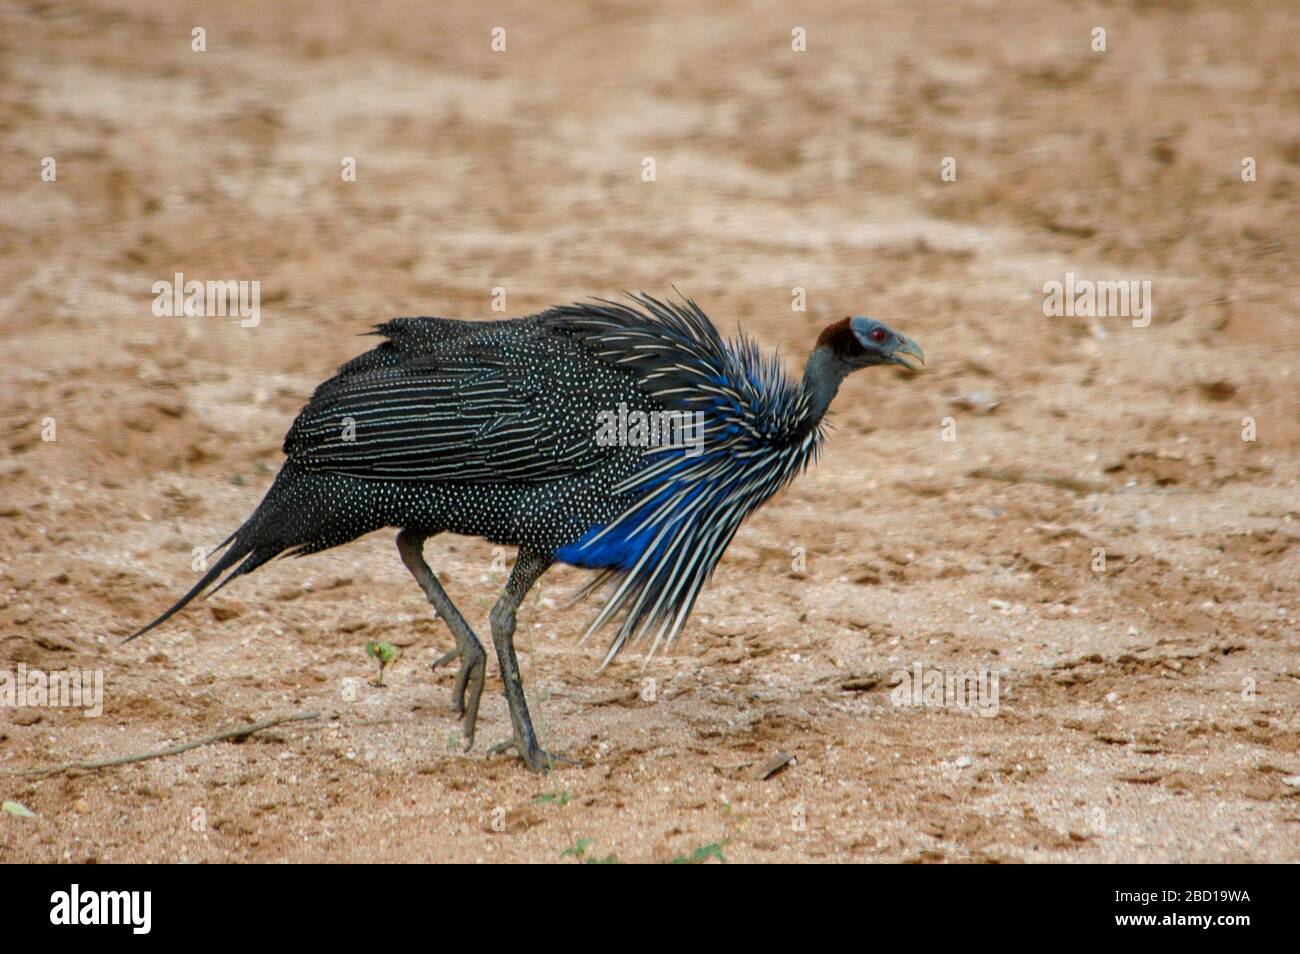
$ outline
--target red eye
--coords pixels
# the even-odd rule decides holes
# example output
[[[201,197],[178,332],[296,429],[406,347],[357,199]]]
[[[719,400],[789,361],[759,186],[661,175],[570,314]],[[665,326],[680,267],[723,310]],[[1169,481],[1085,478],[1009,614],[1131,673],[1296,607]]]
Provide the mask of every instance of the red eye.
[[[870,337],[873,342],[880,343],[884,342],[887,336],[885,331],[880,328],[876,328],[870,333]]]

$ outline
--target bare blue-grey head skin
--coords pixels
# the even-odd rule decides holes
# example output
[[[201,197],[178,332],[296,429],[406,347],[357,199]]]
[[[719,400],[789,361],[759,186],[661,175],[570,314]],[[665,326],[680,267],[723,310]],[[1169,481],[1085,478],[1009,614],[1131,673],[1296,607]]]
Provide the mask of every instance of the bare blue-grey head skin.
[[[803,384],[810,401],[810,416],[816,421],[822,417],[834,398],[845,376],[856,370],[877,365],[894,364],[913,370],[924,363],[923,351],[916,342],[877,319],[858,316],[845,318],[823,329],[805,369]]]

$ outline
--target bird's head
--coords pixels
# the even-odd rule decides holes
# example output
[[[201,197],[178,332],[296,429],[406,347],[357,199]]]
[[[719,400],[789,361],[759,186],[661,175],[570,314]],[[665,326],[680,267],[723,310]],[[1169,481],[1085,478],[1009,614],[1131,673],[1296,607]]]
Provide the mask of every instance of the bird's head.
[[[880,364],[896,364],[912,370],[924,364],[923,352],[916,342],[876,319],[858,316],[845,318],[827,327],[818,338],[817,348],[826,347],[849,371]]]
[[[805,368],[803,388],[809,399],[808,420],[815,422],[820,420],[833,400],[844,377],[857,369],[877,365],[896,364],[913,370],[924,361],[922,350],[913,340],[875,319],[864,317],[847,317],[825,328],[821,334]]]

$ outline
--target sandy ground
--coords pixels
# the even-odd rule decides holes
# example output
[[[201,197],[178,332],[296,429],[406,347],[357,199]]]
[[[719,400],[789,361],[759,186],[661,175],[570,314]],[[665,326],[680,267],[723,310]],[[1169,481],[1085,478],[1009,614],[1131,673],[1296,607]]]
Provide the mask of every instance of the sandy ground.
[[[0,271],[0,651],[6,668],[102,670],[104,714],[35,707],[0,710],[0,792],[38,817],[0,816],[0,859],[30,861],[557,861],[567,849],[634,862],[720,854],[728,861],[1300,861],[1300,733],[1296,207],[1300,173],[1298,8],[1280,3],[863,3],[593,4],[358,3],[327,17],[308,4],[105,3],[7,3],[0,12],[0,123],[6,150]],[[492,317],[493,288],[505,288],[509,315],[621,288],[667,293],[675,282],[729,331],[738,323],[798,368],[821,326],[848,313],[880,316],[924,345],[928,370],[863,372],[844,386],[823,463],[760,512],[736,539],[680,643],[645,669],[634,651],[600,673],[601,643],[576,640],[593,607],[560,608],[584,574],[553,569],[520,619],[525,676],[545,741],[584,763],[541,778],[483,751],[509,728],[493,661],[475,751],[459,754],[448,673],[428,667],[451,644],[383,532],[324,555],[270,565],[140,641],[120,640],[193,583],[192,549],[215,545],[253,509],[280,463],[280,438],[314,385],[371,342],[356,335],[393,314]],[[261,282],[261,322],[154,317],[152,284],[174,276]],[[1152,282],[1153,321],[1043,315],[1044,283],[1078,277]],[[431,540],[428,558],[482,634],[504,564],[482,540]],[[892,704],[892,674],[914,668],[999,672],[997,712]],[[314,709],[321,718],[133,766],[36,778],[12,771],[155,749],[267,716]],[[362,647],[376,638],[404,647],[383,689]],[[1107,28],[1106,52],[1090,49],[1092,27]],[[761,779],[778,752],[796,761]]]

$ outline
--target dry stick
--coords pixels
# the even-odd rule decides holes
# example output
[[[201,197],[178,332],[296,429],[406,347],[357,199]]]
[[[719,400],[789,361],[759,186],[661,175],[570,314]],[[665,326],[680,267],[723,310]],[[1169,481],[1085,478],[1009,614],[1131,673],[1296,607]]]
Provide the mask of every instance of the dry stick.
[[[226,730],[200,739],[151,752],[80,762],[73,762],[53,767],[21,770],[12,770],[7,774],[45,776],[75,770],[94,770],[175,755],[205,745],[230,739],[241,739],[268,728],[284,723],[319,719],[319,712],[306,712],[296,714],[268,718],[244,727]]]
[[[1100,493],[1109,489],[1106,484],[1070,477],[1061,477],[1049,474],[1031,473],[1009,468],[978,468],[969,472],[967,477],[1017,483],[1025,482],[1043,484],[1058,487],[1079,493]]]

